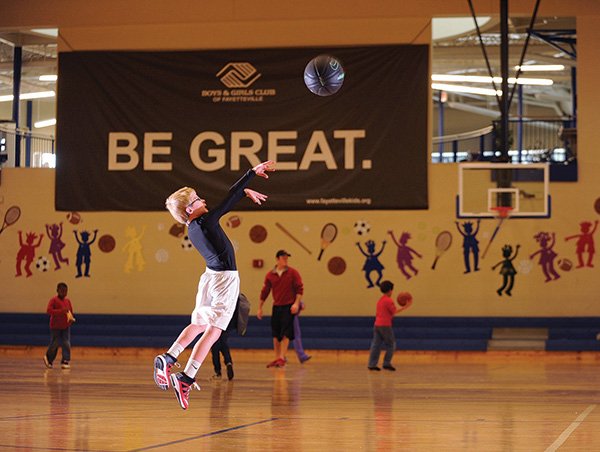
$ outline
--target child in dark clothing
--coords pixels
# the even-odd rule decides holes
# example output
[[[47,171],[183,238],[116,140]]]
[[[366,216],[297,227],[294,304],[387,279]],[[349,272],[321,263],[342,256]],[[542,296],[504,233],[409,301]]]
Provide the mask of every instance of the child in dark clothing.
[[[211,349],[212,360],[215,373],[213,379],[221,379],[221,366],[220,355],[222,355],[226,366],[228,380],[233,380],[234,374],[232,360],[229,346],[227,341],[228,339],[228,333],[225,329],[221,334],[219,338],[213,345]]]

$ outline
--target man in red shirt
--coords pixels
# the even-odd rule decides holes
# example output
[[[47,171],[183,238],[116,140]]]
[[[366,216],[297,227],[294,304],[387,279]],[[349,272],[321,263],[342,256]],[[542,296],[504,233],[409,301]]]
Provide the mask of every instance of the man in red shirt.
[[[273,294],[273,307],[271,321],[272,332],[275,356],[275,360],[268,364],[267,367],[284,367],[286,362],[285,356],[290,340],[294,340],[294,329],[293,324],[295,315],[299,312],[300,304],[303,293],[303,283],[299,272],[293,268],[288,266],[288,259],[291,255],[284,250],[279,250],[276,254],[276,266],[267,273],[260,295],[260,302],[257,314],[257,319],[262,319],[263,313],[262,308],[271,290]]]
[[[405,305],[397,308],[392,298],[391,298],[394,286],[392,282],[386,280],[380,283],[380,289],[383,295],[377,303],[373,339],[371,343],[368,367],[370,371],[380,371],[378,363],[382,346],[386,350],[383,362],[383,368],[392,371],[396,370],[391,363],[395,349],[396,344],[392,324],[393,317],[396,313],[404,310],[411,306],[412,300],[408,301]]]
[[[50,300],[47,307],[47,312],[50,316],[50,320],[51,342],[44,356],[44,362],[47,368],[53,368],[53,362],[56,357],[59,346],[62,346],[62,357],[61,366],[64,370],[70,368],[70,355],[71,351],[70,336],[70,325],[74,322],[73,309],[70,301],[66,296],[68,292],[68,286],[62,282],[57,284],[57,295]]]

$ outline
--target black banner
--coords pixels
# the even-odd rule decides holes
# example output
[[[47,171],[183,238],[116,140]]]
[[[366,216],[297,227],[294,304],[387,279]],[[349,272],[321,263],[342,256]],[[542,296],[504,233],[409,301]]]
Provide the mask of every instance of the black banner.
[[[427,161],[428,45],[399,45],[391,46],[162,52],[72,52],[59,54],[57,133],[56,210],[68,211],[163,211],[165,197],[182,186],[192,186],[210,205],[220,200],[230,185],[251,167],[264,160],[276,160],[278,169],[267,181],[257,178],[250,186],[270,196],[265,208],[280,210],[427,209]],[[335,95],[323,97],[311,93],[304,84],[303,73],[308,61],[320,54],[332,55],[342,63],[346,76],[342,87]],[[255,209],[251,202],[239,202],[237,210]]]

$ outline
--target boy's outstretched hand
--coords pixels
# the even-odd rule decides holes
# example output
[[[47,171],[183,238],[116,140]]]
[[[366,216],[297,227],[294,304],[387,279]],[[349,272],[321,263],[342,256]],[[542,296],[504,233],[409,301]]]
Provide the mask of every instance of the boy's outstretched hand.
[[[259,205],[267,200],[268,196],[248,188],[247,187],[244,191],[247,197],[248,197],[255,203]]]
[[[269,179],[267,178],[270,176],[268,176],[267,172],[270,172],[275,171],[275,162],[270,160],[269,161],[263,162],[253,168],[253,170],[256,174],[258,176]]]

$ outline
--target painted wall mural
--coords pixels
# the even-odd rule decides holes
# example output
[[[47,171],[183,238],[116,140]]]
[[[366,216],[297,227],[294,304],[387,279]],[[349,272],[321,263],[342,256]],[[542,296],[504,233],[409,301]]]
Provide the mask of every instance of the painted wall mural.
[[[337,236],[338,230],[337,226],[333,223],[328,223],[323,226],[321,233],[321,242],[320,251],[317,260],[321,260],[323,254],[326,248],[327,248],[333,243]]]
[[[98,248],[104,253],[109,253],[113,251],[116,245],[116,240],[112,235],[108,234],[103,234],[98,240]]]
[[[144,235],[147,226],[143,226],[139,234],[134,226],[130,226],[126,228],[125,235],[128,240],[122,248],[122,252],[128,256],[124,266],[124,273],[130,273],[134,268],[139,272],[143,271],[146,263],[142,253],[142,245],[141,241]]]
[[[501,287],[496,291],[500,297],[504,293],[509,296],[511,296],[517,272],[513,264],[513,262],[517,256],[521,245],[516,244],[514,255],[512,246],[507,244],[502,247],[502,253],[503,259],[493,266],[491,270],[495,270],[500,265],[500,273],[503,278]]]
[[[32,276],[31,266],[36,254],[36,250],[41,244],[44,235],[39,233],[39,237],[35,232],[27,232],[25,236],[25,241],[23,238],[23,231],[19,230],[18,232],[19,246],[20,246],[16,258],[16,277],[22,276],[22,266],[27,277]],[[37,243],[34,242],[38,239]]]
[[[589,267],[593,267],[593,260],[595,252],[594,240],[593,235],[598,227],[598,219],[593,224],[593,229],[592,227],[592,223],[588,221],[584,221],[580,223],[580,234],[571,235],[565,238],[565,242],[577,238],[576,247],[576,252],[578,260],[578,264],[575,268],[581,268],[585,266]],[[587,252],[587,259],[584,265],[584,259]]]
[[[504,244],[495,248],[502,259],[489,268],[502,276],[501,285],[494,290],[498,295],[512,296],[515,288],[516,274],[529,274],[537,263],[547,283],[561,278],[558,270],[565,272],[586,267],[592,269],[595,252],[594,235],[600,222],[584,220],[579,223],[579,233],[564,237],[565,242],[575,241],[574,253],[577,259],[577,266],[567,257],[559,257],[555,249],[557,233],[541,231],[532,236],[538,247],[516,265],[521,245]],[[34,231],[17,231],[19,247],[16,257],[16,276],[32,277],[34,267],[41,272],[51,270],[58,271],[71,263],[65,252],[68,247],[68,240],[64,241],[64,222],[45,223],[45,231],[49,242],[47,255],[37,255],[46,234]],[[115,250],[117,239],[111,234],[105,233],[97,240],[98,228],[92,231],[73,229],[72,233],[77,245],[76,260],[76,277],[91,277],[92,245],[97,241],[99,250],[107,254]],[[384,276],[385,265],[381,262],[387,246],[386,238],[369,237],[364,242],[356,241],[355,245],[363,259],[360,271],[368,289],[377,287]],[[143,238],[147,227],[130,225],[125,228],[121,253],[125,255],[123,273],[143,272],[147,265],[143,251]],[[482,229],[481,220],[475,221],[454,222],[457,230],[463,238],[462,249],[462,262],[465,274],[480,270],[480,255],[478,235]],[[392,230],[387,230],[386,234],[397,247],[396,262],[401,274],[406,281],[420,274],[414,259],[423,259],[424,255],[408,244],[412,237],[410,232],[402,230],[398,238]],[[321,229],[317,260],[321,259],[328,248],[334,245],[340,229],[334,222],[326,222]],[[452,233],[446,229],[437,234],[433,243],[433,264],[431,269],[435,270],[438,260],[450,249],[453,239]],[[370,221],[362,219],[341,227],[344,234],[353,232],[356,236],[363,237],[373,235]],[[179,239],[182,251],[192,251],[193,247],[186,234],[186,226],[175,223],[166,232],[172,237]],[[338,276],[344,274],[349,267],[343,255],[335,255],[327,260],[327,270],[331,275]],[[249,229],[249,238],[253,243],[262,244],[268,237],[268,226],[256,224]],[[298,236],[280,223],[275,221],[275,225],[289,239],[310,255],[314,254]],[[17,221],[20,216],[20,208],[13,206],[7,212],[2,231]],[[170,259],[168,250],[160,248],[153,251],[156,263],[164,264]],[[231,215],[224,224],[231,229],[239,228],[242,222],[239,215]],[[68,224],[77,225],[84,221],[78,212],[71,212],[67,214]],[[424,240],[425,234],[419,233],[420,241]],[[497,224],[491,236],[498,232]],[[305,233],[311,229],[307,226],[303,227]],[[239,241],[232,239],[238,249]],[[166,230],[164,226],[158,230]],[[422,223],[418,229],[423,229]]]
[[[284,234],[290,238],[296,243],[305,251],[310,255],[312,254],[312,251],[305,245],[299,240],[286,228],[278,222],[275,222],[275,224]]]
[[[60,263],[69,264],[69,259],[62,256],[62,251],[65,246],[65,242],[62,241],[63,229],[63,222],[57,223],[59,224],[54,223],[50,225],[48,224],[45,225],[47,234],[50,241],[50,246],[48,252],[52,256],[55,265],[54,269],[58,271],[61,267]]]
[[[255,243],[261,243],[265,241],[268,235],[267,230],[263,225],[254,225],[250,230],[250,239]]]
[[[412,264],[413,256],[420,258],[424,257],[412,248],[407,245],[407,243],[411,236],[409,232],[403,232],[398,240],[395,238],[393,231],[389,230],[388,233],[391,237],[393,242],[397,247],[397,256],[396,258],[398,266],[401,272],[407,280],[418,274],[418,269]],[[407,267],[412,273],[412,275],[407,271]]]
[[[294,255],[291,265],[297,268],[306,280],[307,294],[311,299],[311,308],[321,300],[327,305],[334,297],[369,306],[372,300],[369,296],[385,278],[393,281],[400,290],[408,290],[418,298],[425,297],[420,306],[438,302],[439,309],[446,309],[446,296],[455,305],[459,293],[475,306],[487,305],[476,315],[510,315],[499,306],[510,304],[515,315],[547,315],[537,300],[551,300],[556,291],[568,293],[573,284],[594,284],[586,279],[595,272],[595,240],[600,220],[594,197],[586,210],[545,220],[507,218],[498,230],[499,219],[456,219],[453,212],[429,221],[421,213],[397,214],[375,212],[357,217],[352,213],[324,212],[311,216],[303,212],[235,213],[222,220],[237,251],[238,265],[246,291],[261,283],[263,268],[270,266],[276,249],[286,249]],[[19,290],[47,282],[56,285],[56,272],[62,272],[61,280],[76,280],[95,293],[107,279],[127,275],[129,283],[142,292],[141,281],[156,286],[178,277],[175,269],[188,268],[194,274],[202,264],[188,239],[186,226],[172,223],[167,213],[134,213],[146,220],[139,223],[129,214],[115,221],[103,213],[88,213],[44,211],[35,201],[29,205],[21,199],[12,199],[0,205],[0,216],[11,210],[0,235],[0,264],[16,275],[11,279]],[[371,315],[372,309],[363,312],[351,307],[353,315]],[[177,294],[178,303],[186,304],[186,294]],[[551,309],[560,309],[557,303],[543,301]],[[491,242],[487,256],[481,251]],[[310,315],[321,315],[319,307]],[[17,216],[14,206],[20,205]],[[452,243],[462,237],[457,246]]]
[[[452,234],[448,231],[442,231],[438,233],[435,242],[435,258],[432,265],[431,269],[435,270],[438,261],[441,256],[449,250],[452,244],[453,238]]]
[[[362,255],[366,258],[363,266],[364,276],[368,283],[367,288],[371,288],[375,286],[379,286],[379,284],[382,279],[384,266],[379,260],[379,256],[382,254],[386,244],[385,239],[379,251],[375,251],[376,245],[372,239],[365,242],[366,252],[361,246],[360,242],[355,243]],[[374,284],[370,276],[372,272],[376,272],[378,278]]]
[[[530,255],[530,259],[534,260],[535,256],[539,256],[538,263],[541,267],[543,273],[545,277],[545,282],[549,282],[560,278],[560,276],[555,269],[554,262],[558,254],[553,250],[556,240],[555,233],[543,232],[539,232],[533,237],[539,245],[539,249]]]
[[[98,230],[96,229],[93,234],[93,236],[90,241],[90,233],[85,230],[78,234],[77,230],[72,231],[79,246],[77,250],[76,259],[77,272],[76,277],[79,278],[83,276],[90,277],[91,254],[91,246],[96,240]],[[83,267],[83,273],[81,272]]]
[[[329,271],[332,275],[338,276],[343,274],[346,270],[347,266],[346,261],[342,257],[336,256],[331,258],[328,262],[327,267]]]
[[[473,255],[473,271],[479,271],[479,242],[476,238],[479,231],[481,220],[477,220],[476,228],[473,231],[473,223],[469,221],[462,222],[462,229],[458,221],[455,222],[456,228],[463,238],[463,253],[465,270],[464,273],[471,273],[470,256]]]
[[[2,227],[0,230],[0,235],[7,227],[16,223],[19,219],[21,215],[21,209],[17,206],[10,206],[5,213]]]

